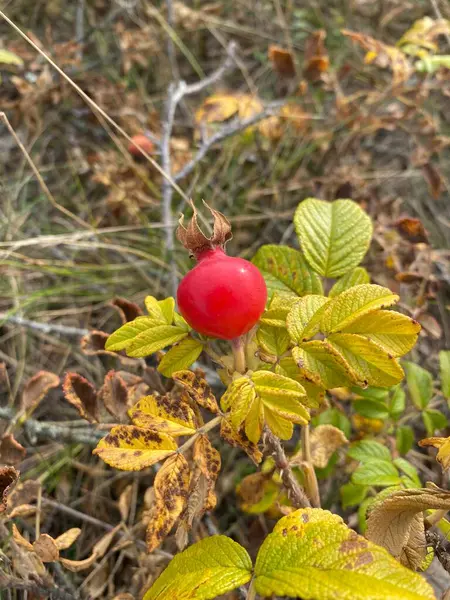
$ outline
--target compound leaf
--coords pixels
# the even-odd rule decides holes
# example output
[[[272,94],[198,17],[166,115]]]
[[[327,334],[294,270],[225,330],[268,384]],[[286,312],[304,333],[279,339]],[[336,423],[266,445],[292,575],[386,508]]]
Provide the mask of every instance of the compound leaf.
[[[341,354],[330,344],[326,341],[320,340],[312,340],[292,349],[292,355],[303,375],[313,383],[327,389],[344,386],[358,379],[357,375],[349,364]]]
[[[252,562],[245,549],[236,542],[225,536],[212,536],[202,540],[175,556],[163,572],[145,595],[143,600],[196,600],[208,600],[224,594],[245,584],[251,579]]]
[[[339,516],[320,509],[300,509],[279,520],[271,534],[265,539],[258,553],[255,568],[255,586],[257,593],[264,597],[273,595],[303,598],[307,600],[334,600],[338,597],[342,600],[383,600],[397,598],[404,600],[436,600],[432,588],[421,576],[410,571],[401,565],[384,549],[366,540],[347,527]]]
[[[286,324],[288,332],[292,340],[299,344],[314,336],[319,331],[320,325],[320,315],[322,314],[324,305],[329,301],[326,297],[317,295],[308,295],[296,302],[287,315]]]
[[[369,248],[373,228],[370,217],[354,202],[346,199],[335,201],[331,203],[313,198],[307,198],[300,203],[294,215],[294,225],[307,261],[316,272],[327,277],[338,277],[354,268],[359,264]]]
[[[186,369],[192,365],[199,357],[203,349],[203,343],[198,340],[190,338],[185,338],[169,350],[164,356],[158,366],[158,371],[167,377],[170,377],[175,372]]]

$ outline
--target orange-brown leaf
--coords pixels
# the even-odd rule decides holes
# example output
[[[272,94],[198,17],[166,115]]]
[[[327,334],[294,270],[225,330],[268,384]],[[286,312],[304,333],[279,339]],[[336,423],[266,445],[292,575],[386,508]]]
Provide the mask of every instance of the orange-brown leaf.
[[[87,335],[83,336],[80,342],[82,352],[89,356],[100,355],[104,355],[117,356],[116,353],[105,350],[105,345],[108,338],[110,335],[102,331],[96,330],[91,330]]]
[[[46,395],[50,389],[55,388],[59,385],[60,381],[59,377],[54,373],[46,371],[39,371],[26,382],[22,393],[21,404],[21,408],[27,411],[35,409]]]
[[[96,390],[88,380],[76,373],[67,373],[64,382],[63,389],[66,400],[76,408],[81,417],[92,423],[99,422],[98,400]]]
[[[394,224],[398,232],[403,238],[412,243],[428,243],[428,235],[421,221],[417,218],[407,216],[403,216],[396,220]]]
[[[17,482],[20,474],[14,467],[5,466],[7,467],[0,467],[0,513],[4,512],[7,507],[7,503],[8,495],[11,493],[14,486]]]
[[[128,322],[132,321],[139,316],[143,315],[141,308],[137,304],[120,297],[116,297],[109,303],[119,314],[124,324]],[[137,152],[138,155],[141,152],[133,146],[133,147]]]
[[[322,74],[328,70],[329,66],[329,58],[324,43],[326,36],[326,30],[320,29],[312,33],[307,40],[305,46],[305,53],[303,74],[306,79],[313,82],[319,80]]]
[[[272,65],[273,70],[280,75],[286,77],[290,78],[294,77],[296,73],[294,57],[290,51],[276,45],[270,45],[268,51],[268,57]]]

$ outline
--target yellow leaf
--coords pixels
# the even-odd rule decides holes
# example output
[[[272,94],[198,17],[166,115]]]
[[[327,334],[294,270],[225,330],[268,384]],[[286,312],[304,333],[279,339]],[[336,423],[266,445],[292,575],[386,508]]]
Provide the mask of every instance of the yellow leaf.
[[[109,351],[119,351],[125,349],[130,346],[135,338],[140,334],[148,330],[162,324],[156,318],[144,316],[142,317],[138,317],[132,321],[125,324],[109,336],[105,344],[105,349]]]
[[[256,592],[264,597],[273,595],[304,598],[310,600],[381,600],[393,599],[410,600],[436,600],[432,588],[422,577],[408,570],[397,562],[386,550],[366,540],[347,527],[339,516],[320,509],[300,509],[279,520],[272,533],[267,536],[260,549],[256,561],[254,579]]]
[[[208,123],[221,122],[229,119],[238,112],[239,102],[237,96],[229,94],[216,94],[205,99],[201,107],[195,112],[195,119],[197,123],[205,122]]]
[[[435,20],[427,16],[414,22],[411,28],[406,31],[397,43],[397,44],[405,53],[418,58],[424,58],[438,51],[438,47],[435,41],[440,35],[450,35],[450,21],[443,19]]]
[[[128,356],[136,358],[147,356],[155,352],[184,339],[189,334],[185,331],[175,326],[161,325],[145,330],[138,335],[126,349]]]
[[[425,489],[417,489],[397,490],[377,501],[372,505],[368,516],[366,536],[369,540],[387,549],[392,556],[411,569],[418,570],[422,564],[427,554],[427,545],[425,536],[424,511],[431,509],[450,510],[450,492],[433,486]]]
[[[200,405],[202,407],[214,413],[218,413],[218,407],[216,399],[210,387],[204,378],[189,370],[184,370],[172,373],[172,378],[185,389],[193,401]]]
[[[154,296],[147,296],[144,301],[145,305],[150,317],[162,325],[171,325],[174,319],[174,313],[175,303],[174,298],[170,297],[159,302]]]
[[[230,418],[232,425],[235,429],[239,429],[242,423],[246,418],[256,398],[256,394],[255,389],[251,382],[246,378],[239,378],[240,383],[237,386],[233,385],[237,382],[233,382],[224,395],[226,397],[231,387],[233,391],[230,394]],[[224,406],[228,403],[228,399],[225,398],[223,406]]]
[[[295,361],[292,356],[288,356],[281,359],[276,366],[275,371],[276,372],[286,376],[299,382],[305,389],[307,397],[305,404],[311,408],[317,408],[322,402],[325,396],[324,388],[320,385],[314,383],[307,379],[305,375]]]
[[[194,412],[188,404],[180,398],[174,398],[169,394],[162,396],[152,395],[144,397],[127,412],[135,425],[141,428],[146,428],[161,432],[166,433],[174,437],[194,434],[197,428],[196,419]]]
[[[340,278],[335,283],[330,290],[328,296],[332,298],[337,296],[346,290],[357,285],[366,284],[370,283],[370,277],[365,268],[361,267],[357,267],[348,272]]]
[[[276,357],[282,355],[288,349],[290,341],[289,336],[286,330],[278,326],[272,326],[263,322],[258,328],[256,336],[258,344],[265,352]]]
[[[418,322],[397,312],[391,311],[378,310],[362,316],[348,326],[341,329],[342,333],[352,333],[359,334],[370,339],[375,342],[390,354],[396,357],[402,356],[410,351],[415,344],[421,328]]]
[[[331,425],[318,425],[312,432],[310,436],[310,444],[311,458],[313,466],[317,468],[325,468],[334,452],[341,447],[349,442],[341,430]],[[302,452],[297,453],[299,454],[294,455],[290,461],[290,465],[301,465],[302,459]]]
[[[296,302],[292,307],[287,316],[286,323],[289,335],[293,341],[299,344],[313,337],[320,330],[320,319],[328,300],[326,297],[317,295],[308,295]]]
[[[246,584],[251,578],[252,563],[248,553],[237,543],[225,536],[212,536],[203,539],[175,556],[144,596],[144,600],[208,600],[213,599]]]
[[[29,551],[33,551],[33,545],[25,538],[23,536],[18,529],[15,523],[13,523],[12,526],[12,535],[15,542],[22,547]]]
[[[24,64],[23,60],[17,55],[12,52],[9,51],[4,49],[0,49],[0,64],[16,65],[17,66],[22,67]]]
[[[262,459],[262,454],[257,445],[249,440],[242,431],[236,431],[231,425],[227,419],[223,418],[221,422],[220,435],[227,443],[234,447],[237,447],[243,450],[251,459],[255,464],[259,464]],[[259,441],[260,434],[258,438]]]
[[[245,420],[245,434],[250,442],[257,444],[261,436],[264,425],[264,408],[261,400],[259,396],[255,395],[254,399],[251,405]]]
[[[264,409],[264,415],[267,408],[272,413],[269,417],[273,423],[275,415],[280,418],[299,424],[305,424],[309,421],[310,415],[304,404],[306,400],[306,392],[302,385],[296,381],[282,375],[266,371],[257,371],[253,373],[251,378],[255,386],[256,393],[261,399]],[[288,426],[284,426],[284,431],[288,431]]]
[[[441,465],[444,470],[448,469],[450,466],[450,437],[444,438],[435,437],[431,437],[419,441],[419,446],[424,447],[431,446],[438,449],[436,459]]]
[[[151,552],[160,545],[163,540],[168,534],[185,507],[189,490],[190,472],[189,465],[184,456],[180,453],[167,459],[155,476],[154,485],[155,502],[152,507],[150,518],[147,528],[146,539],[148,552]]]
[[[272,432],[276,436],[283,440],[288,440],[292,438],[293,432],[293,423],[285,418],[281,417],[278,413],[272,410],[268,406],[264,406],[264,411],[263,416],[264,420],[269,428]]]
[[[294,217],[294,224],[303,251],[308,262],[315,271],[321,275],[328,277],[337,277],[356,267],[361,261],[368,250],[372,234],[372,224],[368,215],[352,200],[337,200],[331,203],[313,198],[307,198],[298,205]]]
[[[330,343],[343,357],[357,374],[358,378],[357,384],[367,385],[371,385],[379,387],[389,387],[398,383],[403,379],[404,375],[403,370],[398,362],[393,356],[388,354],[383,348],[371,340],[359,335],[344,333],[342,334],[333,334],[328,339]]]
[[[348,385],[353,381],[357,381],[358,377],[353,369],[341,354],[330,344],[326,341],[318,340],[313,340],[304,343],[300,346],[292,348],[292,355],[302,374],[306,378],[314,384],[327,389]]]
[[[203,349],[203,343],[198,340],[190,338],[186,338],[171,348],[164,356],[158,366],[158,371],[167,377],[170,377],[175,372],[186,369],[192,365],[199,357]]]
[[[130,471],[138,471],[150,466],[166,458],[174,452],[177,448],[175,441],[168,435],[133,426],[127,426],[123,425],[112,428],[110,433],[101,440],[93,452],[96,454],[109,465],[118,469]]]
[[[397,302],[399,297],[388,289],[374,284],[363,284],[351,288],[343,292],[329,303],[322,316],[321,327],[321,331],[327,334],[337,332],[341,332],[359,318],[378,309],[388,307]]]

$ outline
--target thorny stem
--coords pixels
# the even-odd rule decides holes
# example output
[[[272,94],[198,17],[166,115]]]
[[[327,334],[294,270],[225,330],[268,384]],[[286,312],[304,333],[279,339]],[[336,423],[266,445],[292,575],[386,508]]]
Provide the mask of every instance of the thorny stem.
[[[310,501],[292,471],[280,440],[266,428],[264,432],[264,439],[267,455],[271,455],[274,459],[276,467],[280,472],[283,484],[287,491],[290,499],[295,508],[303,508],[312,506]]]
[[[244,374],[246,371],[246,359],[245,346],[244,341],[242,336],[231,340],[231,344],[233,352],[234,360],[234,369],[239,373]]]
[[[305,489],[313,507],[320,508],[320,497],[318,483],[314,468],[312,461],[310,443],[310,435],[309,424],[302,426],[301,435],[301,440],[303,464],[303,469],[305,477]]]

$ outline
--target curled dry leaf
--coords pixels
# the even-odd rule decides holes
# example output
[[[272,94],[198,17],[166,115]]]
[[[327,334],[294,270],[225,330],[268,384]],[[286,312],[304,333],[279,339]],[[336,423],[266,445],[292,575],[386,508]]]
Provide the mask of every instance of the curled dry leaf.
[[[25,538],[23,536],[19,531],[16,525],[13,522],[12,529],[12,533],[14,541],[20,546],[24,548],[29,551],[33,551],[33,545]]]
[[[33,549],[37,556],[45,563],[51,562],[55,562],[59,560],[59,550],[54,539],[47,534],[41,534],[38,538],[33,544]]]
[[[25,458],[26,454],[26,450],[14,437],[12,433],[6,435],[1,439],[0,444],[0,462],[9,465],[17,465]]]
[[[405,215],[396,220],[394,224],[398,232],[403,238],[412,243],[428,243],[428,235],[420,219]]]
[[[450,466],[450,437],[444,438],[435,437],[431,437],[422,440],[418,442],[419,446],[424,447],[431,446],[438,449],[436,459],[441,465],[444,470],[448,469]]]
[[[233,447],[238,447],[246,453],[256,465],[261,462],[263,455],[259,449],[257,444],[255,444],[248,439],[243,431],[236,431],[227,419],[223,418],[221,422],[220,434],[223,439]]]
[[[64,567],[73,572],[79,572],[90,568],[98,559],[102,558],[108,549],[116,533],[121,528],[121,524],[119,524],[101,538],[94,546],[91,555],[85,559],[81,560],[71,560],[63,558],[60,558],[60,562]]]
[[[195,462],[199,468],[203,477],[205,478],[207,486],[207,496],[203,511],[208,511],[215,508],[217,500],[214,490],[216,481],[220,471],[221,463],[221,458],[220,454],[211,444],[209,438],[205,435],[201,435],[195,440],[193,457]]]
[[[132,321],[136,318],[143,315],[141,308],[136,304],[123,298],[115,297],[110,303],[111,306],[116,309],[119,314],[121,318],[123,323],[128,323],[126,322]]]
[[[314,429],[310,437],[310,444],[312,464],[318,468],[325,468],[334,452],[339,448],[348,443],[348,440],[342,431],[332,425],[320,425]],[[297,464],[295,461],[296,457],[293,457],[290,464]]]
[[[186,506],[187,499],[189,488],[190,474],[190,470],[188,462],[182,454],[177,454],[167,460],[158,472],[155,478],[154,485],[155,501],[151,511],[146,537],[148,551],[151,552],[161,544],[162,540],[166,537]]]
[[[394,491],[388,496],[375,502],[369,513],[366,537],[371,541],[386,548],[390,553],[404,565],[414,570],[419,569],[427,553],[427,546],[425,536],[424,511],[432,509],[437,510],[450,510],[450,492],[433,486],[425,489],[411,489]]]
[[[91,330],[87,335],[83,336],[80,343],[82,352],[89,356],[107,354],[105,355],[116,356],[118,355],[116,353],[105,350],[105,345],[108,338],[110,335],[102,331],[96,330]]]
[[[97,423],[99,420],[99,415],[97,394],[95,389],[89,381],[77,373],[67,373],[63,386],[64,393],[66,400],[76,408],[82,418],[86,419],[91,423]]]
[[[216,399],[204,377],[191,371],[186,370],[175,372],[172,376],[174,380],[186,390],[192,400],[202,407],[214,413],[218,413],[218,405]]]
[[[20,474],[14,467],[4,466],[6,467],[0,467],[0,514],[6,510],[7,506],[7,500],[9,495],[12,491],[14,486],[17,482]]]
[[[284,77],[293,78],[296,73],[294,56],[290,51],[275,45],[270,45],[268,51],[268,57],[272,65],[273,70],[278,74]]]
[[[19,482],[14,488],[10,494],[8,500],[8,507],[13,509],[13,510],[23,505],[28,505],[37,499],[41,485],[38,481],[28,480],[24,482]]]
[[[68,548],[77,540],[81,533],[81,529],[77,528],[73,528],[68,530],[59,536],[54,540],[58,550],[64,550]]]
[[[25,383],[21,399],[21,409],[27,411],[34,410],[39,404],[49,391],[50,389],[58,387],[60,380],[56,374],[46,371],[39,371]]]
[[[303,73],[305,78],[310,81],[316,81],[320,79],[323,73],[327,71],[329,67],[329,57],[326,50],[324,42],[326,36],[326,32],[324,29],[320,29],[313,32],[306,41],[305,48],[304,66]]]
[[[98,393],[98,400],[102,402],[110,414],[119,420],[122,421],[126,420],[127,412],[129,407],[128,400],[128,392],[126,383],[117,371],[110,370],[105,377],[103,386]]]

